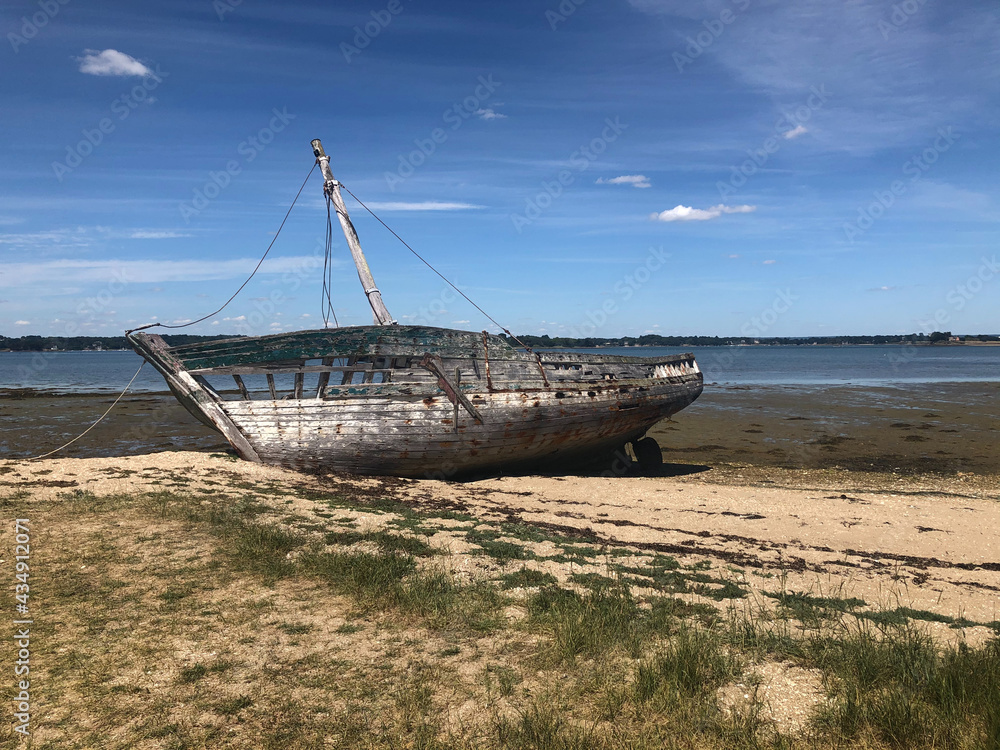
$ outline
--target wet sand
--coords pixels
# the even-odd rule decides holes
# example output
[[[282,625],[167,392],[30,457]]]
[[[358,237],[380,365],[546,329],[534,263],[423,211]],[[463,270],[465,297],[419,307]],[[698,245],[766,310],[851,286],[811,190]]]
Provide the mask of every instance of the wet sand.
[[[857,471],[909,474],[1000,473],[1000,383],[938,383],[885,387],[835,386],[708,386],[696,403],[667,422],[659,423],[650,433],[662,446],[666,460],[677,463],[746,464],[750,466],[817,469],[838,468]]]
[[[707,386],[699,401],[649,432],[660,444],[669,465],[696,467],[742,466],[811,469],[839,468],[854,471],[905,474],[1000,474],[1000,383],[945,383],[883,387],[837,386]],[[221,437],[188,414],[169,394],[138,394],[124,398],[108,418],[60,456],[79,457],[141,455],[166,450],[222,451],[229,447]],[[80,433],[108,408],[114,397],[107,395],[52,396],[30,392],[0,392],[0,458],[21,458],[48,452]]]

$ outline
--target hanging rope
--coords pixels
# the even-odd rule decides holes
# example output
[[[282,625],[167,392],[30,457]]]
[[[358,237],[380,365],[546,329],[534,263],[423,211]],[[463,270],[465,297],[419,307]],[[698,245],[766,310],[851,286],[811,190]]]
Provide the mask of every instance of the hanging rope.
[[[82,433],[65,444],[47,453],[27,459],[27,460],[32,461],[43,459],[60,451],[71,445],[84,436],[100,423],[114,408],[129,390],[132,384],[139,374],[146,362],[143,360],[136,372],[123,391],[115,400],[103,415]]]
[[[184,328],[204,321],[216,315],[226,308],[252,279],[259,269],[277,240],[291,212],[316,166],[315,162],[302,184],[291,205],[285,215],[274,237],[251,274],[220,308],[196,320],[181,324],[152,323],[125,332],[129,333],[154,327],[161,327],[171,329]]]
[[[415,256],[432,271],[462,296],[467,301],[489,320],[514,340],[529,353],[533,353],[531,348],[522,342],[505,327],[500,324],[491,316],[471,299],[460,289],[435,268],[406,242],[390,227],[341,182],[341,187],[411,252]]]
[[[329,319],[332,314],[335,325],[340,327],[331,300],[333,264],[332,254],[333,242],[333,234],[331,204],[331,197],[327,194],[326,199],[327,217],[323,282],[321,297],[321,306],[324,328],[329,327]]]

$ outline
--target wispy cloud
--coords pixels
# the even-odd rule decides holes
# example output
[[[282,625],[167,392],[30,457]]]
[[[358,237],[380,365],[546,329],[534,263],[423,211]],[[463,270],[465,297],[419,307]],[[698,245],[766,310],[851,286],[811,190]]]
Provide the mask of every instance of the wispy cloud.
[[[625,175],[608,179],[600,178],[596,180],[596,184],[625,185],[630,185],[636,188],[651,188],[651,183],[645,175]]]
[[[129,55],[113,49],[107,49],[102,51],[90,50],[85,50],[83,58],[78,58],[80,72],[87,74],[102,76],[146,76],[152,73],[150,69],[138,60]]]
[[[372,202],[367,204],[372,210],[393,211],[445,211],[475,209],[485,208],[486,206],[457,202],[423,201],[425,202]]]
[[[30,325],[31,323],[30,321],[24,320],[18,320],[14,322],[14,325],[21,326]]]
[[[189,237],[192,235],[171,231],[138,230],[131,232],[128,236],[129,239],[159,239],[178,238]]]
[[[724,214],[749,213],[756,210],[756,206],[745,205],[729,206],[720,204],[706,209],[700,209],[679,205],[674,208],[650,215],[651,220],[664,222],[687,221],[703,221],[717,218]]]
[[[995,74],[1000,30],[994,7],[987,3],[960,3],[945,7],[931,3],[912,3],[905,16],[905,26],[887,35],[881,31],[899,13],[898,4],[861,0],[836,4],[821,0],[802,0],[794,3],[754,3],[724,30],[724,37],[704,49],[704,57],[710,57],[736,80],[773,99],[781,112],[791,112],[805,100],[812,86],[826,85],[833,97],[822,113],[823,131],[817,145],[863,152],[921,142],[944,121],[978,120],[986,112],[995,112],[998,83]],[[709,23],[714,23],[726,2],[691,3],[686,0],[629,0],[638,11],[674,17],[678,20],[664,24],[666,44],[679,51]]]
[[[50,247],[68,248],[73,247],[88,247],[92,242],[92,237],[89,230],[84,227],[77,227],[72,229],[58,229],[40,232],[18,233],[6,233],[0,234],[0,245],[7,245],[17,248],[33,250],[38,250]]]
[[[799,124],[794,128],[788,131],[783,133],[783,137],[789,140],[794,139],[808,132],[809,132],[807,128],[801,124]]]
[[[228,260],[127,260],[113,259],[97,260],[63,259],[39,262],[0,263],[0,288],[18,288],[43,284],[49,287],[67,283],[74,284],[90,282],[106,283],[112,279],[131,283],[155,283],[185,281],[205,281],[244,278],[259,260],[254,257]],[[315,264],[316,259],[310,256],[278,256],[267,260],[257,274],[281,274],[298,272]]]
[[[479,118],[485,120],[506,119],[507,115],[497,112],[491,108],[480,108],[475,113]]]

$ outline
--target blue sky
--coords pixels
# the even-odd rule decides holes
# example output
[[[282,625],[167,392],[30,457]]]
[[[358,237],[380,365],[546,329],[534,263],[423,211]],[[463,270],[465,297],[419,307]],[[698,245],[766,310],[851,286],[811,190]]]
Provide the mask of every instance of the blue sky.
[[[993,1],[821,2],[614,0],[482,3],[392,0],[268,4],[261,0],[142,3],[43,0],[7,3],[0,16],[3,107],[0,178],[0,334],[115,334],[140,324],[195,319],[217,308],[252,270],[313,163],[309,140],[322,138],[337,177],[496,319],[517,333],[568,335],[704,334],[823,335],[929,331],[1000,333],[1000,272],[997,242],[1000,103],[1000,10]],[[325,210],[317,171],[257,277],[224,312],[186,332],[263,333],[320,326],[320,288]],[[398,320],[477,330],[493,327],[348,198],[364,248],[389,309]],[[342,237],[337,233],[334,302],[340,324],[368,324],[371,319]]]

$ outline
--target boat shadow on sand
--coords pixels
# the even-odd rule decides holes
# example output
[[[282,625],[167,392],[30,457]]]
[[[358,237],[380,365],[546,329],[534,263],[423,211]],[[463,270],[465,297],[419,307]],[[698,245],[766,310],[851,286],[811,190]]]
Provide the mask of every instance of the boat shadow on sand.
[[[458,475],[442,479],[459,483],[467,483],[503,477],[539,476],[558,479],[574,477],[585,478],[665,478],[687,476],[711,471],[714,467],[702,464],[664,463],[660,466],[649,470],[643,470],[635,462],[611,467],[595,465],[591,462],[581,461],[546,467],[512,467],[507,470]]]

